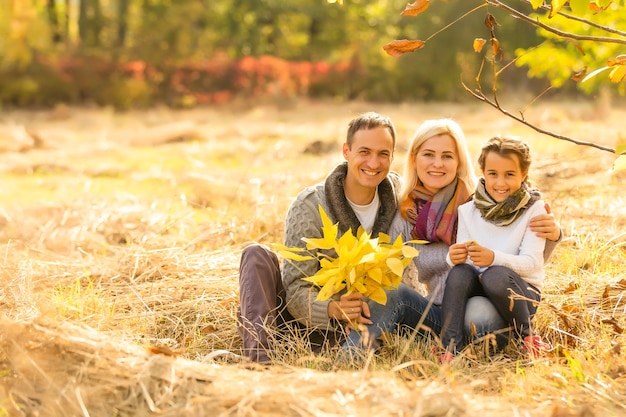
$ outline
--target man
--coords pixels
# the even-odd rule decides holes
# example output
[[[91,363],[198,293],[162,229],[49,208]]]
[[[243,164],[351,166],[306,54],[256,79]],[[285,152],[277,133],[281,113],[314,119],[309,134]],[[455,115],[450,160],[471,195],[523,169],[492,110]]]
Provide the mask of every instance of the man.
[[[399,179],[396,173],[390,173],[396,142],[396,132],[390,118],[371,112],[356,117],[349,123],[346,140],[342,149],[345,162],[337,166],[323,182],[307,188],[300,193],[290,207],[285,224],[285,245],[289,247],[304,247],[303,237],[315,238],[322,236],[322,221],[319,214],[320,204],[333,223],[339,223],[340,234],[350,230],[355,234],[360,225],[374,237],[388,230],[397,208],[396,195]],[[318,339],[335,335],[335,331],[341,329],[341,322],[356,320],[363,324],[371,324],[369,308],[358,293],[338,297],[324,301],[315,301],[319,289],[301,278],[314,275],[320,266],[316,260],[300,262],[295,265],[287,262],[283,265],[282,282],[278,260],[275,254],[263,246],[255,244],[243,250],[240,268],[240,301],[239,330],[243,340],[244,354],[254,361],[267,363],[269,346],[266,328],[278,321],[288,321],[293,317],[302,326],[313,329],[321,335]]]

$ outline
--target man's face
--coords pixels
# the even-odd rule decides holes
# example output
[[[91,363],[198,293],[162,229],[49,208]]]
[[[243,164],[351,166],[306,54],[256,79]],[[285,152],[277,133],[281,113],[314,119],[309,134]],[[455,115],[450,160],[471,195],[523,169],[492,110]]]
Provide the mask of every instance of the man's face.
[[[343,147],[343,154],[348,163],[348,171],[346,179],[346,193],[353,191],[360,194],[366,191],[374,191],[377,186],[382,182],[389,172],[393,157],[393,138],[388,128],[384,127],[378,127],[371,129],[363,129],[356,132],[353,137],[353,142],[350,149],[346,143]],[[369,202],[361,202],[353,200],[351,196],[347,196],[355,203],[360,204],[365,204]]]

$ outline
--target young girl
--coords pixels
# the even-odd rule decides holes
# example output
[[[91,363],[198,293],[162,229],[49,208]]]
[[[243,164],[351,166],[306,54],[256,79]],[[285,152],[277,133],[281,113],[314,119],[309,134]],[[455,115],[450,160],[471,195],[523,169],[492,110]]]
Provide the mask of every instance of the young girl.
[[[483,175],[476,189],[473,200],[459,207],[457,242],[449,247],[447,262],[453,267],[448,275],[442,303],[442,341],[447,350],[440,358],[440,362],[448,362],[464,345],[463,330],[466,305],[469,298],[476,295],[484,295],[491,301],[501,315],[523,340],[525,349],[536,356],[544,346],[539,336],[534,335],[531,322],[540,300],[540,290],[544,276],[544,255],[545,239],[539,237],[530,230],[529,223],[533,217],[546,213],[545,205],[536,189],[530,188],[527,179],[531,159],[528,146],[520,140],[507,137],[494,137],[483,147],[478,161]]]

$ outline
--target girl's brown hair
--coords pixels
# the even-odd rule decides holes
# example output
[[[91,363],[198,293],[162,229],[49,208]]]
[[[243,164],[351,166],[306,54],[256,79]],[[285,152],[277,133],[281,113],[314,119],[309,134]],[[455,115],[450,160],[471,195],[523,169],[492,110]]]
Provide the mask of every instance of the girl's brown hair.
[[[485,162],[487,154],[491,152],[495,153],[503,157],[511,158],[513,155],[517,156],[522,173],[526,175],[528,174],[531,163],[531,158],[529,146],[523,141],[517,138],[502,136],[497,136],[490,139],[482,148],[478,161],[481,170],[484,171],[485,167]]]

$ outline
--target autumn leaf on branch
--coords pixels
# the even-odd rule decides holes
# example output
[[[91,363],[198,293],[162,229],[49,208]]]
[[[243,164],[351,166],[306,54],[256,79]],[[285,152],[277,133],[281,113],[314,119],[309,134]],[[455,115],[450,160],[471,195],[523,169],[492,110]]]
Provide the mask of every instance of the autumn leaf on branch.
[[[626,74],[626,66],[622,65],[619,65],[614,67],[609,74],[609,80],[614,83],[618,83],[622,81],[625,78]]]
[[[622,54],[617,56],[613,59],[610,59],[607,61],[607,65],[610,66],[622,65],[626,65],[626,54]]]
[[[586,11],[590,9],[590,0],[570,0],[570,7],[573,13],[577,15],[583,15]]]
[[[581,70],[576,72],[571,75],[570,79],[576,82],[578,82],[582,80],[585,76],[587,72],[587,68],[586,66]]]
[[[406,8],[401,12],[401,16],[417,16],[423,12],[427,9],[429,4],[429,0],[418,0],[413,3],[407,4]]]
[[[498,25],[499,27],[499,25],[496,19],[491,13],[487,13],[484,22],[485,25],[490,32],[492,37],[496,36],[495,35],[495,30]]]
[[[499,41],[496,37],[492,37],[490,40],[493,54],[495,59],[501,60],[503,57],[503,52],[501,48],[501,45]]]
[[[384,45],[383,49],[391,56],[395,57],[400,56],[408,52],[412,52],[419,49],[423,48],[425,46],[425,42],[420,40],[409,40],[406,39],[402,40],[395,40],[385,45]]]
[[[473,42],[473,50],[477,53],[481,52],[483,50],[482,49],[486,43],[486,40],[482,38],[475,38]]]
[[[598,4],[598,3],[594,1],[589,3],[589,9],[594,13],[599,13],[605,11],[611,5],[612,1],[606,1],[602,2],[605,4]]]

